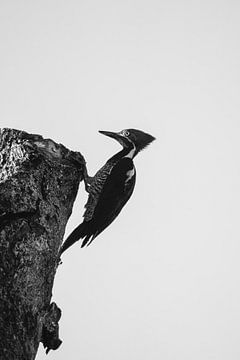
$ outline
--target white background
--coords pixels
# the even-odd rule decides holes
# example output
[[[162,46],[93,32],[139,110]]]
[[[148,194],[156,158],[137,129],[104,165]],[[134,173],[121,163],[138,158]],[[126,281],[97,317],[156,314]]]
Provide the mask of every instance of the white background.
[[[63,255],[63,265],[59,267],[54,286],[53,298],[63,311],[59,332],[63,342],[61,349],[49,353],[46,359],[121,360],[240,360],[240,296],[239,285],[240,263],[239,223],[240,201],[240,157],[239,46],[240,24],[239,17],[240,3],[233,0],[184,0],[58,1],[48,0],[34,1],[0,0],[0,126],[17,128],[45,136],[83,153],[88,163],[89,172],[93,174],[111,156],[121,148],[117,143],[99,134],[97,130],[119,130],[132,127],[144,130],[158,139],[136,158],[137,182],[133,196],[117,220],[96,239],[89,248],[83,249],[77,244]],[[66,230],[67,234],[82,221],[83,206],[87,196],[81,184],[73,214]],[[37,360],[46,358],[41,344]]]

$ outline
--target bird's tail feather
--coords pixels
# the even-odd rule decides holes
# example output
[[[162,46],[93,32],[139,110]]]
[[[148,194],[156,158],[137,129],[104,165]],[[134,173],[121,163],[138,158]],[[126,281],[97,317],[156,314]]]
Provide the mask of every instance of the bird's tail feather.
[[[91,235],[86,236],[83,241],[81,247],[82,249],[86,244],[88,247],[93,240],[94,238],[94,235],[90,234]]]
[[[61,248],[60,253],[61,254],[65,251],[72,245],[77,241],[82,238],[89,238],[89,236],[87,236],[87,223],[83,222],[73,230],[73,231],[67,238]]]

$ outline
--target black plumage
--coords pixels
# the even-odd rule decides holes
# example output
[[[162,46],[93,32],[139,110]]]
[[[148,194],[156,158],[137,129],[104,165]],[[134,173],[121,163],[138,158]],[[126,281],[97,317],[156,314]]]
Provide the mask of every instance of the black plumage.
[[[122,150],[110,158],[106,163],[96,174],[93,178],[89,177],[86,171],[85,180],[86,189],[89,194],[88,200],[85,206],[86,209],[83,216],[85,220],[68,236],[61,249],[61,254],[74,243],[80,239],[83,239],[82,246],[89,245],[94,239],[98,235],[115,219],[131,196],[135,186],[136,176],[136,171],[133,160],[139,151],[143,149],[156,138],[139,130],[133,129],[128,129],[117,133],[102,131],[99,132],[115,139],[123,146]]]

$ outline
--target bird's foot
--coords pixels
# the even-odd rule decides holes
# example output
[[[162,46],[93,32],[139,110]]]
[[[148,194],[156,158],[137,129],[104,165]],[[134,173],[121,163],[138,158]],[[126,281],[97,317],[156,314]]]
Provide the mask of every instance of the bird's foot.
[[[85,188],[86,192],[89,192],[93,177],[90,177],[88,174],[86,164],[84,164],[83,177]]]

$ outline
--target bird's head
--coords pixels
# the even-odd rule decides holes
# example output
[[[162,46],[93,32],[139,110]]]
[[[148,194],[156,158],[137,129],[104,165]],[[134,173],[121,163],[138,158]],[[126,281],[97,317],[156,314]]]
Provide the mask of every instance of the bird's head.
[[[129,150],[133,149],[133,158],[137,153],[142,150],[152,142],[155,138],[149,134],[146,133],[142,131],[135,129],[126,129],[119,132],[99,131],[100,133],[115,139],[116,140],[125,148],[129,149]]]

